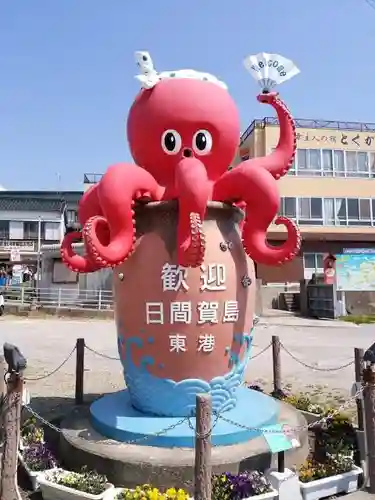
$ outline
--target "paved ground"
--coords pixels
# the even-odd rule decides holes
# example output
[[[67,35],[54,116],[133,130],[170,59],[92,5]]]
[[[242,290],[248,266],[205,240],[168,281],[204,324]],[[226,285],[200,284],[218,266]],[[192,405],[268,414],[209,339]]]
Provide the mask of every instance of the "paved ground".
[[[249,364],[246,377],[250,382],[261,381],[270,387],[272,379],[272,355],[270,349],[260,356],[256,355],[270,343],[272,335],[278,335],[287,349],[302,362],[320,369],[327,369],[342,366],[352,360],[354,347],[366,348],[375,341],[375,326],[370,325],[357,327],[350,324],[295,318],[289,315],[265,317],[256,328],[253,355],[257,356]],[[108,356],[117,357],[116,346],[116,335],[113,321],[100,320],[26,319],[5,316],[0,319],[0,344],[6,341],[16,344],[27,357],[29,365],[26,375],[30,378],[36,378],[55,369],[68,355],[74,346],[77,337],[84,337],[87,345]],[[353,381],[353,365],[338,371],[314,371],[298,363],[284,351],[282,355],[282,377],[284,384],[292,384],[294,389],[304,389],[308,386],[314,386],[314,390],[319,393],[323,391],[338,399],[348,397]],[[59,405],[74,395],[75,355],[57,373],[43,380],[27,382],[37,410],[42,402],[41,397],[48,397],[42,401],[52,406]],[[120,362],[98,356],[86,350],[85,369],[85,393],[98,394],[115,390],[124,386]]]

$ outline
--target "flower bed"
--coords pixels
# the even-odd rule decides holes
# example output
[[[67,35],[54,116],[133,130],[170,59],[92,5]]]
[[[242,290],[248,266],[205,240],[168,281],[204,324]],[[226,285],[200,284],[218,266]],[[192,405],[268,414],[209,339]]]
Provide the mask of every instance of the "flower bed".
[[[54,455],[45,442],[43,429],[37,425],[35,418],[31,418],[26,420],[21,429],[20,449],[19,458],[29,477],[31,485],[31,489],[34,491],[39,488],[38,478],[39,472],[57,468],[58,463]]]
[[[41,442],[25,447],[22,452],[20,458],[30,479],[32,490],[35,491],[39,486],[38,479],[38,475],[43,471],[57,468],[57,462],[54,456],[45,443]]]
[[[272,488],[270,483],[266,477],[261,472],[255,471],[245,472],[236,475],[228,473],[212,476],[212,500],[245,500],[250,498],[255,500],[264,500],[274,498],[278,495],[277,491]],[[134,489],[120,488],[115,488],[115,500],[191,500],[192,500],[188,492],[182,489],[170,488],[164,491],[147,484]]]
[[[274,498],[279,494],[272,488],[270,483],[263,473],[256,471],[250,471],[241,473],[235,475],[227,473],[213,476],[212,481],[212,500],[237,500],[251,498],[255,498],[259,500]]]
[[[76,500],[80,499],[103,500],[104,498],[113,499],[112,493],[114,489],[113,485],[108,482],[106,477],[91,471],[79,473],[66,471],[62,469],[53,469],[55,470],[45,471],[38,475],[38,479],[43,498],[45,500]]]
[[[301,490],[304,500],[317,500],[342,493],[350,493],[356,491],[358,487],[358,477],[363,471],[355,465],[352,458],[344,455],[329,455],[324,463],[318,462],[312,459],[307,460],[305,464],[299,469],[299,477]]]

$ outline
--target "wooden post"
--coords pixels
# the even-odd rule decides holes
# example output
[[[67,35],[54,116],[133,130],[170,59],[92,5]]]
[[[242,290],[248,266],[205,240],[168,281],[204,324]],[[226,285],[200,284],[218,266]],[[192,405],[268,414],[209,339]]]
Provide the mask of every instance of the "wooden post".
[[[211,395],[207,394],[198,394],[196,397],[196,426],[195,449],[195,477],[194,500],[211,500],[211,436],[212,414],[212,404]]]
[[[3,403],[6,392],[6,386],[4,378],[5,374],[6,365],[5,361],[4,356],[0,355],[0,436],[1,434],[1,430],[3,423]]]
[[[363,392],[364,398],[365,424],[366,428],[367,456],[369,487],[369,493],[375,493],[375,364],[372,364],[363,370],[363,381],[366,385]]]
[[[79,405],[83,404],[84,400],[84,364],[85,344],[85,340],[82,338],[78,338],[76,342],[76,372],[75,395],[75,404]]]
[[[358,447],[358,451],[355,457],[356,463],[360,463],[361,467],[365,473],[366,465],[366,443],[364,423],[364,414],[363,399],[362,395],[356,399],[357,413],[358,428],[356,433],[357,437]],[[355,348],[354,352],[355,368],[355,381],[357,386],[362,382],[363,362],[364,350],[359,348]]]
[[[273,365],[273,381],[274,391],[277,392],[281,389],[281,352],[280,340],[278,336],[272,336],[272,343]]]
[[[23,379],[22,372],[18,372],[16,367],[9,367],[6,383],[7,389],[7,400],[4,411],[4,443],[0,466],[0,496],[1,500],[22,500],[18,487],[17,479],[18,457],[22,403]]]
[[[364,350],[359,348],[355,348],[354,352],[355,364],[355,382],[360,383],[362,382],[363,362]],[[357,404],[357,408],[358,426],[359,430],[364,430],[364,420],[363,407],[362,398],[358,398],[356,402]]]

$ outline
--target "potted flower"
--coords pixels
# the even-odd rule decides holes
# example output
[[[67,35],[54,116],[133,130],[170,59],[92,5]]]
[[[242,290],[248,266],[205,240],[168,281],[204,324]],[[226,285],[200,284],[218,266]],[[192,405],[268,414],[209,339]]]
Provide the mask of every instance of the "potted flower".
[[[112,484],[108,483],[106,476],[99,474],[94,471],[89,471],[85,468],[80,472],[71,472],[61,469],[57,469],[46,471],[38,476],[39,483],[42,494],[44,500],[73,500],[84,499],[101,500],[105,498],[112,498],[107,496],[110,492],[114,488]]]
[[[42,471],[44,471],[57,468],[57,462],[54,456],[45,443],[39,442],[25,448],[20,458],[23,465],[31,481],[32,490],[35,491],[39,486],[38,477]]]
[[[263,473],[256,471],[247,471],[237,474],[226,473],[219,475],[214,475],[212,479],[212,500],[238,500],[252,498],[258,500],[262,500],[276,498],[278,495],[277,491],[272,488],[270,483]]]
[[[169,488],[164,492],[148,484],[141,485],[143,486],[138,486],[134,489],[126,489],[128,488],[120,489],[116,489],[115,500],[137,500],[141,499],[146,500],[189,500],[190,496],[184,489]]]
[[[358,487],[358,476],[362,473],[362,469],[356,466],[352,458],[341,454],[328,456],[326,461],[321,463],[311,458],[306,461],[299,469],[299,478],[302,495],[304,500],[317,500],[342,493],[350,493],[356,491]]]
[[[329,408],[321,415],[327,419],[319,425],[314,426],[315,440],[315,448],[317,456],[324,456],[331,455],[340,453],[340,454],[353,457],[354,453],[357,449],[357,435],[350,416],[342,412],[336,412],[333,408]]]
[[[32,418],[27,419],[23,425],[21,429],[21,433],[20,446],[21,451],[26,447],[36,443],[44,442],[44,433],[43,428],[38,426],[35,417],[30,417]]]
[[[293,406],[301,412],[309,425],[316,423],[320,419],[322,414],[324,410],[320,405],[313,403],[309,394],[305,393],[299,393],[295,394],[281,390],[271,392],[271,396]]]

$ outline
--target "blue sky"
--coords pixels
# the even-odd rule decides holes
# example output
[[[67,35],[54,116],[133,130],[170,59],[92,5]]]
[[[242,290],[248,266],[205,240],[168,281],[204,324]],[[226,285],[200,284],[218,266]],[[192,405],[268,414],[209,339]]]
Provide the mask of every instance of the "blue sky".
[[[83,172],[102,172],[113,162],[130,160],[125,134],[125,121],[128,109],[139,88],[134,76],[137,72],[133,56],[134,50],[149,50],[158,71],[191,68],[212,73],[226,82],[239,107],[243,130],[253,118],[270,115],[270,110],[255,101],[258,87],[243,67],[242,60],[247,55],[263,51],[280,53],[294,60],[301,70],[301,74],[280,86],[280,92],[296,117],[338,120],[375,122],[374,59],[375,33],[375,11],[363,0],[233,0],[28,0],[18,1],[0,0],[0,183],[9,189],[82,189]]]

